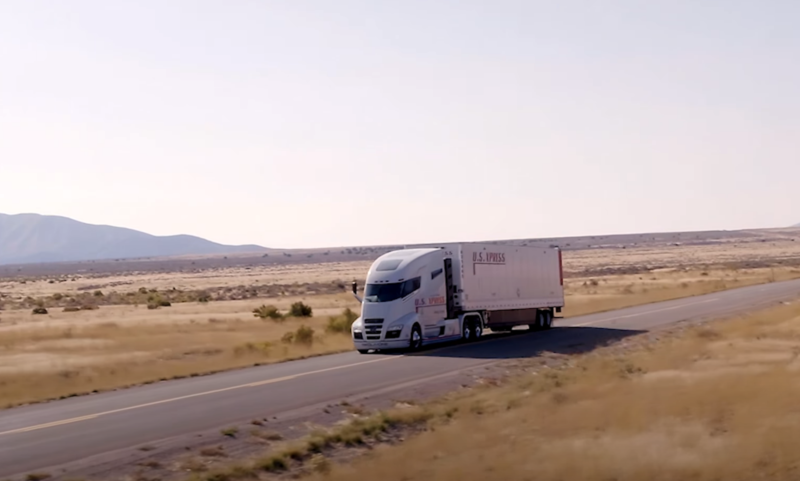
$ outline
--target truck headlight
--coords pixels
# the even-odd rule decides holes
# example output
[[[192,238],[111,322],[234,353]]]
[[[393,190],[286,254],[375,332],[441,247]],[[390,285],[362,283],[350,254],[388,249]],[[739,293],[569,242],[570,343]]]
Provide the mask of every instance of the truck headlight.
[[[363,323],[359,317],[352,325],[352,334],[354,339],[362,340],[363,338]]]
[[[401,324],[397,324],[390,326],[387,330],[385,335],[385,339],[397,339],[401,336],[402,330],[404,326]]]

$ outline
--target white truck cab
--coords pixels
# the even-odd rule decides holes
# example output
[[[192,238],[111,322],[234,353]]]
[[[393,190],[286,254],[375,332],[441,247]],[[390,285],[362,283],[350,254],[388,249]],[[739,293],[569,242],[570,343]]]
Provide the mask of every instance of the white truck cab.
[[[484,245],[474,244],[396,250],[380,256],[371,266],[367,274],[363,297],[359,296],[357,283],[353,282],[353,293],[361,304],[361,312],[350,328],[355,347],[361,354],[374,350],[403,349],[417,350],[423,345],[460,339],[473,340],[480,338],[494,312],[497,330],[510,329],[514,325],[527,324],[535,328],[550,328],[553,309],[560,311],[563,301],[563,281],[560,251],[544,249],[544,255],[527,247]],[[537,293],[519,286],[527,282]],[[549,296],[542,296],[542,288],[549,289]]]
[[[442,324],[446,317],[446,288],[444,270],[444,252],[441,248],[395,250],[378,258],[369,269],[363,294],[361,316],[352,324],[353,339],[358,350],[405,348],[415,349],[421,346],[425,337],[431,339],[436,325]],[[459,332],[451,328],[448,332],[454,339],[459,337]]]

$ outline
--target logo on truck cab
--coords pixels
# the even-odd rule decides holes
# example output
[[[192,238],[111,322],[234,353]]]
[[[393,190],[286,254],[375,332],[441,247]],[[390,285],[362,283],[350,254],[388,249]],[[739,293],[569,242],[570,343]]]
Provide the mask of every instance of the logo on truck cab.
[[[505,254],[501,252],[473,252],[473,263],[490,264],[505,264]]]

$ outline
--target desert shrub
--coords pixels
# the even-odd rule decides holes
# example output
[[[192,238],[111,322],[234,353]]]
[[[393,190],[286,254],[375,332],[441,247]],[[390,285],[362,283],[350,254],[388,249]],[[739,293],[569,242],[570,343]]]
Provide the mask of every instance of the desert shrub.
[[[95,310],[99,309],[98,305],[87,303],[80,306],[81,311],[82,310]]]
[[[147,301],[148,309],[156,309],[160,307],[171,307],[171,302],[166,298],[161,296],[160,294],[155,293],[148,296]],[[151,305],[156,306],[151,308]]]
[[[358,314],[354,312],[349,308],[345,308],[339,316],[330,316],[326,328],[326,332],[331,333],[342,333],[347,334],[349,333],[353,322],[358,318]]]
[[[63,312],[77,312],[81,310],[80,307],[72,306],[68,306],[63,309]]]
[[[42,315],[47,314],[48,314],[48,310],[44,307],[37,307],[32,310],[32,314]]]
[[[315,333],[313,329],[302,324],[295,332],[290,331],[285,333],[280,342],[287,344],[297,344],[309,347],[313,344]]]
[[[63,299],[64,295],[60,293],[56,293],[52,296],[55,301],[59,301]]]
[[[198,302],[202,303],[206,303],[210,301],[211,299],[211,295],[207,292],[204,291],[199,293],[197,299]]]
[[[247,342],[247,343],[234,347],[234,355],[255,354],[268,355],[272,345],[270,342]]]
[[[262,319],[272,319],[278,321],[283,319],[283,316],[280,312],[275,306],[271,305],[262,305],[252,311],[255,317]]]
[[[290,308],[289,315],[293,317],[311,317],[313,312],[312,308],[300,301],[299,301],[292,304]]]
[[[103,297],[104,295],[102,291],[98,290],[97,290],[92,294],[96,297]]]
[[[308,346],[312,346],[314,339],[314,331],[312,328],[302,325],[295,331],[294,338],[294,343],[303,345]]]
[[[142,287],[137,291],[141,294],[148,294],[148,289],[146,287]]]

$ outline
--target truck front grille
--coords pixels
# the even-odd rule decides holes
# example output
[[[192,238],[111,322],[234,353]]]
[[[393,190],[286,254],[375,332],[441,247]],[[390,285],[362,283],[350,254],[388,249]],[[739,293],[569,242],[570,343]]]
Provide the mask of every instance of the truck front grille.
[[[364,319],[364,325],[365,335],[367,340],[380,340],[382,332],[383,324],[384,319]]]

